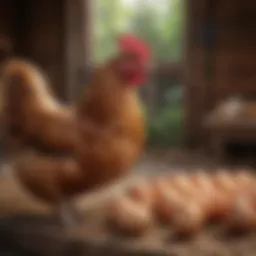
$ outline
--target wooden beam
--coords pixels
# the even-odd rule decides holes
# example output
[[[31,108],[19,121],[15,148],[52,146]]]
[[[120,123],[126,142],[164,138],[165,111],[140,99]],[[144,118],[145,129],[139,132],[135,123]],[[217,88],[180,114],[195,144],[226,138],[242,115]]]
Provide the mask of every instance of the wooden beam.
[[[93,24],[92,20],[93,16],[93,10],[92,1],[90,0],[81,0],[80,5],[81,3],[81,29],[79,34],[79,38],[80,46],[82,50],[83,54],[80,55],[80,59],[78,69],[78,80],[77,95],[80,95],[80,93],[83,89],[88,79],[92,66],[93,58],[92,54],[93,38],[92,34],[93,30]]]
[[[83,64],[87,64],[89,65],[92,61],[93,56],[92,56],[93,36],[92,34],[93,30],[93,24],[92,20],[93,16],[93,10],[92,1],[90,0],[83,0],[83,11],[84,9],[83,21],[82,26],[83,24],[83,39],[82,41],[84,45],[85,56],[85,63]]]
[[[204,46],[201,42],[204,23],[205,19],[204,15],[206,10],[207,4],[208,1],[203,0],[199,0],[191,1],[187,0],[185,5],[186,17],[185,29],[186,33],[185,53],[185,73],[185,98],[184,96],[185,101],[184,132],[185,132],[186,140],[188,146],[197,146],[200,144],[201,130],[201,119],[203,114],[204,108],[205,82],[205,68],[206,50]]]
[[[64,13],[65,21],[65,37],[66,59],[66,76],[67,82],[66,93],[68,101],[73,101],[74,99],[74,92],[73,87],[75,83],[76,79],[75,78],[75,59],[74,50],[76,46],[75,41],[75,31],[73,30],[74,26],[75,6],[74,2],[71,0],[65,0],[65,15]]]
[[[184,69],[184,83],[186,88],[184,98],[185,102],[184,103],[184,131],[186,139],[185,140],[188,146],[192,146],[194,144],[193,137],[193,118],[194,114],[193,103],[193,88],[194,72],[193,68],[195,63],[194,62],[193,49],[195,48],[196,40],[196,23],[197,23],[195,18],[196,8],[198,4],[198,0],[192,2],[189,0],[185,0],[185,18],[186,16],[185,25],[185,36]]]
[[[91,21],[92,14],[91,9],[91,0],[79,0],[75,1],[69,0],[65,0],[66,6],[65,10],[66,30],[66,36],[65,40],[67,53],[66,52],[67,81],[67,91],[68,99],[72,102],[76,100],[79,94],[81,89],[84,85],[85,81],[86,67],[91,59],[91,44],[92,46],[91,37],[92,39],[91,32],[92,32],[91,27],[92,22]]]

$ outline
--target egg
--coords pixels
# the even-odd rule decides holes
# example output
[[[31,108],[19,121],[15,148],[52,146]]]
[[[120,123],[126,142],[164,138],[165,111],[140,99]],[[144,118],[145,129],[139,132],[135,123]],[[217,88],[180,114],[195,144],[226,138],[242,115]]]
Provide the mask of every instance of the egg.
[[[191,181],[193,185],[199,188],[209,188],[207,187],[212,186],[211,177],[209,175],[202,171],[198,172],[191,176]]]
[[[254,175],[253,175],[247,171],[242,171],[238,172],[235,176],[235,181],[237,185],[239,188],[243,188],[247,189],[247,188],[255,185],[255,179]]]
[[[209,221],[223,221],[227,219],[228,217],[228,215],[233,204],[235,196],[235,194],[225,192],[216,190],[211,200],[205,206],[205,210],[207,217]]]
[[[173,214],[173,210],[175,207],[183,202],[184,198],[180,195],[176,189],[172,188],[166,186],[166,184],[159,184],[158,190],[158,194],[155,203],[154,211],[155,215],[160,222],[165,223],[170,223],[172,220]]]
[[[194,235],[201,231],[204,225],[205,219],[204,211],[201,208],[196,202],[192,201],[188,202],[182,202],[184,203],[178,206],[180,207],[176,207],[173,213],[173,225],[175,234],[179,235],[189,236]]]
[[[152,187],[149,181],[145,179],[142,179],[138,181],[130,187],[128,188],[127,192],[127,196],[138,202],[143,204],[147,204],[149,206],[151,205],[153,200],[153,196]]]
[[[231,192],[235,191],[235,190],[237,186],[234,176],[234,175],[231,174],[224,170],[220,171],[218,171],[214,176],[213,174],[212,180],[212,184],[220,191],[227,192]]]
[[[135,237],[145,235],[149,231],[153,224],[152,213],[149,208],[144,205],[130,199],[124,196],[123,197],[117,198],[111,203],[109,210],[107,214],[107,222],[111,229],[117,232],[122,235]]]
[[[228,224],[229,228],[234,229],[237,231],[249,231],[256,228],[256,209],[251,196],[246,193],[242,194],[241,194],[237,197],[235,202],[230,212],[229,220]]]
[[[215,185],[216,191],[212,203],[208,205],[208,214],[210,217],[210,219],[218,220],[222,220],[227,219],[231,208],[234,203],[236,197],[244,191],[249,189],[251,181],[250,176],[246,173],[242,172],[237,174],[231,173],[226,172],[228,171],[223,170],[218,172],[213,176],[212,180],[214,187]]]
[[[177,189],[178,192],[183,194],[184,195],[189,195],[194,192],[195,187],[192,183],[189,175],[184,173],[182,174],[178,174],[174,176],[170,179],[170,186],[175,189]]]
[[[205,173],[205,172],[201,172],[196,174],[191,177],[191,181],[193,185],[195,188],[197,194],[201,199],[209,201],[211,196],[214,194],[215,190],[215,188],[213,184],[211,176]]]

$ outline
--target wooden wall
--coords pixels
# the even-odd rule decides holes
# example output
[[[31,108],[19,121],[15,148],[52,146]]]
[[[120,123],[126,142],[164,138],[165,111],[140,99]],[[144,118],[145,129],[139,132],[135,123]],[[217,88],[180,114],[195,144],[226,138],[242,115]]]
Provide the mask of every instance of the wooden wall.
[[[16,5],[17,10],[16,21],[16,32],[18,45],[17,54],[28,58],[39,64],[47,73],[51,79],[53,87],[58,94],[63,98],[65,95],[65,61],[64,22],[64,1],[60,0],[35,0],[37,1],[25,0],[21,1],[17,0]],[[17,32],[21,30],[21,33]]]
[[[0,60],[1,58],[1,46],[3,49],[2,40],[8,38],[13,46],[13,55],[24,57],[35,62],[44,69],[51,79],[53,88],[58,95],[63,99],[70,100],[75,100],[77,97],[77,91],[85,83],[86,63],[89,58],[90,52],[89,44],[86,44],[90,36],[90,12],[89,8],[90,0],[35,0],[0,0]]]
[[[8,52],[13,50],[15,41],[15,28],[13,22],[14,17],[13,6],[13,1],[11,0],[1,0],[0,3],[0,54]]]
[[[202,120],[214,107],[220,100],[229,96],[239,95],[252,96],[256,98],[256,34],[255,30],[256,20],[256,2],[252,1],[228,0],[224,1],[218,0],[201,0],[191,1],[187,0],[186,13],[187,11],[187,28],[185,69],[186,79],[185,124],[188,144],[192,146],[199,146],[204,139],[202,127]]]
[[[186,139],[188,146],[197,146],[199,137],[202,133],[200,124],[202,116],[203,116],[208,103],[205,99],[206,92],[204,86],[208,81],[205,73],[207,64],[207,46],[202,43],[200,39],[201,33],[203,29],[203,24],[206,24],[206,15],[205,15],[207,7],[205,0],[198,0],[194,1],[186,0],[186,20],[185,47],[186,45],[184,62],[185,66],[185,95],[184,128]]]
[[[25,0],[21,1],[17,0],[2,0],[0,3],[0,52],[1,50],[1,39],[4,40],[8,39],[13,47],[12,55],[26,58],[34,61],[42,67],[50,77],[54,90],[62,97],[64,97],[65,91],[63,87],[65,83],[65,62],[64,27],[64,1],[60,0],[36,0],[38,1]]]
[[[216,69],[216,100],[223,97],[228,96],[232,94],[253,95],[256,97],[256,1],[241,1],[227,0],[225,1],[219,1],[218,8],[216,15],[216,25],[217,29],[216,46],[216,57],[215,61]]]
[[[92,0],[65,0],[65,36],[67,63],[67,89],[68,89],[67,93],[71,102],[77,99],[85,85],[87,79],[88,65],[91,59],[91,41],[92,37],[91,34],[92,30],[91,15],[91,6],[93,2]]]

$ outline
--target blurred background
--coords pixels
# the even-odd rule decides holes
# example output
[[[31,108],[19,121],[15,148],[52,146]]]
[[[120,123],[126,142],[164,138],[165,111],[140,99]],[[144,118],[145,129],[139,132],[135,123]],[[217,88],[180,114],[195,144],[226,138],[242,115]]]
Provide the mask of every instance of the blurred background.
[[[184,48],[182,38],[184,34],[184,16],[185,10],[183,1],[178,0],[142,1],[116,0],[104,1],[100,0],[92,1],[45,1],[25,1],[19,4],[19,1],[1,1],[0,37],[2,44],[1,50],[7,54],[25,57],[36,62],[46,71],[53,83],[54,89],[63,100],[75,101],[83,88],[93,68],[106,60],[114,53],[116,37],[122,32],[131,32],[144,38],[152,48],[154,56],[154,69],[147,84],[141,92],[145,105],[145,111],[148,115],[149,141],[150,145],[163,147],[182,146],[184,139],[184,135],[182,127],[183,95],[184,82],[182,77]]]
[[[148,117],[149,139],[149,144],[154,147],[168,147],[181,146],[183,143],[184,135],[182,127],[183,94],[184,82],[182,78],[184,46],[183,44],[184,26],[184,17],[185,9],[183,0],[162,0],[158,1],[148,0],[135,1],[131,0],[112,0],[108,2],[98,0],[93,3],[93,60],[97,63],[105,60],[114,52],[116,35],[126,31],[136,34],[145,39],[152,48],[154,59],[154,69],[148,82],[141,92],[145,105],[145,110]],[[101,46],[104,41],[104,47]]]
[[[122,32],[130,32],[144,38],[152,48],[154,58],[151,72],[147,83],[140,91],[147,120],[148,141],[146,158],[142,158],[141,165],[136,170],[146,173],[150,170],[157,172],[163,167],[169,171],[178,165],[187,170],[194,166],[211,170],[212,166],[223,167],[237,166],[255,167],[256,151],[256,38],[256,1],[223,0],[78,0],[0,0],[0,63],[10,57],[23,57],[36,63],[46,71],[52,82],[53,89],[61,100],[70,104],[77,100],[95,67],[106,61],[114,52],[116,37]],[[0,193],[0,206],[13,207],[13,203],[6,197],[13,195],[13,202],[20,201],[23,208],[27,210],[28,204],[17,198],[21,195],[14,185],[10,187],[9,183],[1,179],[0,184],[5,192]]]
[[[198,0],[192,4],[184,0],[108,0],[79,0],[33,1],[25,0],[21,2],[3,0],[0,4],[0,49],[3,60],[6,56],[21,56],[34,61],[46,71],[53,83],[53,88],[61,99],[72,102],[76,100],[94,67],[103,62],[112,54],[115,48],[115,39],[118,34],[129,31],[142,37],[152,46],[154,57],[154,67],[146,86],[141,91],[148,122],[148,144],[151,149],[168,148],[192,148],[220,155],[227,150],[221,150],[223,141],[231,147],[237,141],[240,146],[234,152],[243,148],[242,152],[252,153],[254,136],[253,127],[255,83],[255,35],[254,31],[255,17],[255,6],[253,2],[243,5],[238,1],[228,1]],[[245,111],[248,119],[241,121],[238,117],[244,116]],[[224,118],[218,118],[216,112],[224,114]],[[236,121],[230,126],[230,122]]]

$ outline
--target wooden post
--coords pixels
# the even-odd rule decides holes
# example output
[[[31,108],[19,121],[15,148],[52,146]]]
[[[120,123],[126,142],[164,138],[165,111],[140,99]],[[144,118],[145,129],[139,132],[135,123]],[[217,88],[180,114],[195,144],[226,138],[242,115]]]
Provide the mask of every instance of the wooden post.
[[[191,1],[187,0],[186,3],[186,36],[185,67],[185,121],[185,135],[188,146],[199,146],[203,140],[202,133],[202,120],[204,113],[204,108],[206,88],[207,88],[205,76],[205,63],[207,52],[205,48],[201,43],[202,31],[205,20],[204,14],[206,10],[208,1],[204,0],[199,0]]]
[[[75,6],[74,1],[70,0],[65,0],[65,12],[64,16],[65,20],[65,32],[66,54],[66,75],[67,81],[66,86],[66,92],[68,101],[72,102],[74,99],[74,92],[73,87],[75,83],[76,79],[75,78],[75,60],[74,49],[76,48],[75,35],[74,26]]]
[[[185,73],[184,78],[185,88],[186,88],[184,97],[185,101],[184,122],[184,128],[186,140],[188,146],[192,146],[194,144],[193,135],[195,133],[194,122],[194,117],[195,113],[194,106],[194,102],[196,99],[194,98],[195,92],[195,88],[193,88],[195,83],[196,75],[195,68],[196,70],[196,60],[194,52],[195,47],[196,43],[196,26],[197,28],[196,11],[200,3],[198,3],[200,0],[193,1],[193,3],[189,0],[185,0],[185,18],[186,16],[185,25],[185,42],[184,67],[185,65],[184,72]]]
[[[93,14],[92,1],[90,0],[83,0],[83,8],[84,12],[83,19],[84,19],[82,24],[83,26],[83,38],[84,40],[82,41],[84,45],[85,56],[85,63],[83,64],[89,65],[92,61],[93,56],[92,55],[92,51],[93,39],[92,41],[93,21],[92,23]]]
[[[82,56],[81,57],[79,65],[78,76],[78,96],[84,87],[89,76],[92,66],[93,56],[92,51],[93,53],[92,45],[93,47],[93,40],[92,36],[93,26],[92,20],[93,12],[92,0],[82,0],[81,2],[82,6],[81,8],[83,12],[81,16],[81,29],[80,38],[81,48],[83,49],[84,55]]]
[[[80,92],[80,88],[85,82],[86,65],[90,62],[91,58],[91,5],[90,0],[79,0],[75,1],[71,0],[65,0],[65,11],[66,31],[65,35],[66,47],[66,54],[67,86],[67,93],[69,101],[72,102],[76,100],[79,93]]]

